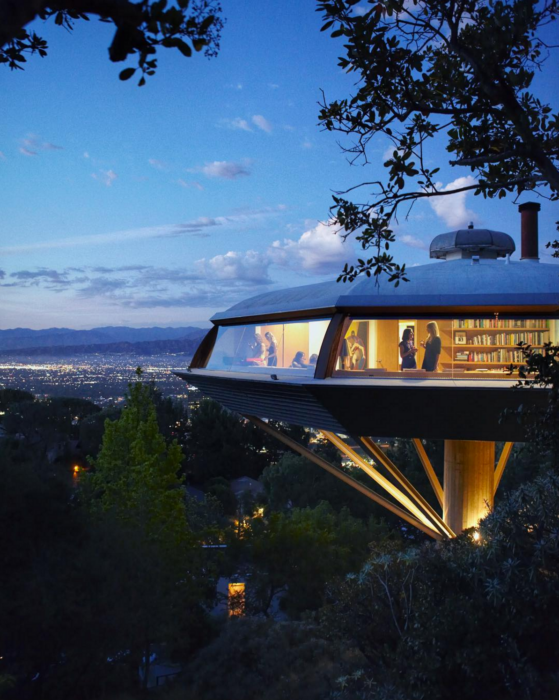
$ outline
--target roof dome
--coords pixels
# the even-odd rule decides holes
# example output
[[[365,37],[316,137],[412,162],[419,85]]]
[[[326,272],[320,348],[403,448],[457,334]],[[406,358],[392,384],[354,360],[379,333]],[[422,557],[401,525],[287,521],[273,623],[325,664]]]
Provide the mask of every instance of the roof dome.
[[[432,241],[430,247],[430,257],[433,258],[450,260],[464,258],[470,258],[475,255],[484,258],[494,259],[512,254],[515,250],[515,244],[511,236],[503,232],[484,229],[477,229],[470,225],[469,229],[462,229],[438,235]]]

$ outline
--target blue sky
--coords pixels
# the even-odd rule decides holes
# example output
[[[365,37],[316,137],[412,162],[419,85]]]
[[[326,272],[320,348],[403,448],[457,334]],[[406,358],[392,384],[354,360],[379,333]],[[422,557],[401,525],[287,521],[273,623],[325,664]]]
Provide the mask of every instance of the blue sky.
[[[33,28],[49,42],[48,58],[31,57],[24,72],[0,67],[0,240],[1,328],[61,326],[87,328],[103,325],[207,325],[208,317],[238,300],[270,289],[334,279],[346,260],[354,258],[353,243],[343,244],[327,225],[332,192],[379,176],[388,143],[374,143],[370,167],[351,167],[338,147],[337,136],[323,132],[316,126],[321,88],[329,99],[347,95],[353,83],[336,65],[343,45],[320,31],[321,21],[312,1],[224,0],[223,5],[226,20],[219,57],[209,60],[200,55],[185,60],[177,51],[160,52],[158,73],[142,88],[118,80],[118,73],[126,64],[111,64],[106,53],[114,31],[109,24],[78,22],[72,34],[42,21]],[[417,204],[410,219],[399,221],[394,255],[411,266],[428,262],[428,244],[435,235],[475,220],[477,225],[507,231],[519,242],[519,217],[513,201],[485,202],[470,195]],[[541,243],[554,237],[552,206],[544,201],[540,221]],[[439,174],[444,186],[469,173],[446,166]],[[542,87],[554,89],[552,79],[542,77]]]

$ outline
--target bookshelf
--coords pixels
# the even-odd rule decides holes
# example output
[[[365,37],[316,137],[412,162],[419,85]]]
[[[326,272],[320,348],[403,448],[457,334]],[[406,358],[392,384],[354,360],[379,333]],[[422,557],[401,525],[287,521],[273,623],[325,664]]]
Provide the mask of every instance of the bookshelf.
[[[520,342],[536,347],[541,347],[550,340],[550,321],[546,319],[495,319],[462,319],[453,321],[452,338],[452,362],[443,364],[456,370],[463,371],[501,371],[511,365],[519,366],[524,364],[522,351],[517,347]]]

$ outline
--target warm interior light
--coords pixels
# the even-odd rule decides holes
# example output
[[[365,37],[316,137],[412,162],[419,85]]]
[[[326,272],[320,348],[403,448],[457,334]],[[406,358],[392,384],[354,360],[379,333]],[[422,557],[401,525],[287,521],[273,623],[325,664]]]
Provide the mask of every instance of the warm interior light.
[[[80,469],[79,465],[74,465],[73,470],[73,471],[76,475],[80,470]]]
[[[479,543],[481,540],[481,534],[476,529],[473,534],[473,538],[474,542]]]
[[[230,617],[243,615],[245,610],[245,583],[242,582],[228,583],[228,593],[229,615]]]

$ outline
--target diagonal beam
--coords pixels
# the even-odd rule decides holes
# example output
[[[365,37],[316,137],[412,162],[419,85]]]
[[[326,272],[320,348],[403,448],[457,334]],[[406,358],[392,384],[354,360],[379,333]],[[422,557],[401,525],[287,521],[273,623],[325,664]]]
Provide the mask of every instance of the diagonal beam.
[[[428,526],[371,489],[367,487],[338,468],[334,466],[318,455],[280,431],[270,426],[259,418],[247,415],[245,417],[266,432],[282,442],[295,452],[308,459],[375,502],[384,507],[418,529],[438,540],[442,539],[441,535],[433,528]]]
[[[442,487],[424,447],[420,439],[414,438],[412,440],[422,465],[424,469],[438,501],[442,509],[444,506],[444,492]]]
[[[438,531],[438,528],[411,499],[385,477],[374,467],[365,460],[342,440],[336,434],[326,431],[321,431],[323,435],[365,472],[378,484],[383,488],[396,500],[408,510],[411,514],[425,525]]]
[[[455,535],[439,514],[435,510],[426,500],[401,471],[389,458],[375,442],[368,437],[360,437],[359,440],[365,451],[375,460],[384,466],[387,470],[409,494],[424,512],[442,534],[448,537],[454,537]]]
[[[496,493],[506,466],[507,464],[515,442],[506,442],[504,445],[501,453],[495,470],[494,479],[494,494]]]

